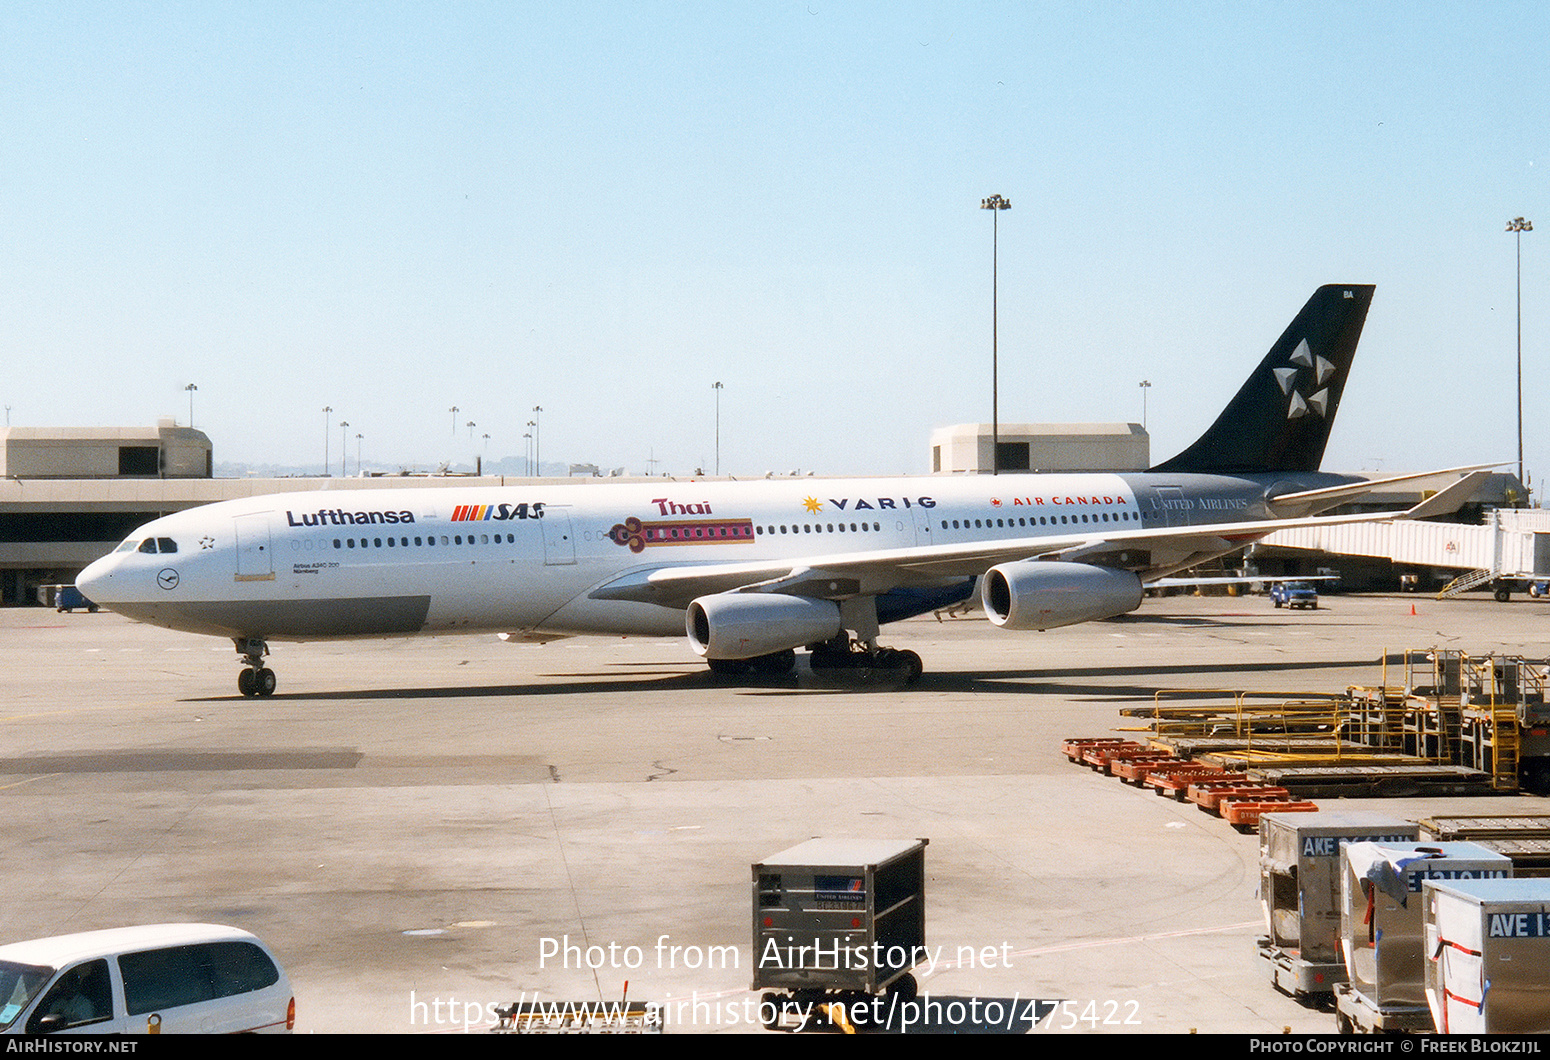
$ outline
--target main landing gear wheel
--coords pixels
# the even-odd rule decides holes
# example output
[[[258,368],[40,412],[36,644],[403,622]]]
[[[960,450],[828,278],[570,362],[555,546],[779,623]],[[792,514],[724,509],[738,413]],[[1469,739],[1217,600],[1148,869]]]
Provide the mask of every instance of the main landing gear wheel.
[[[790,674],[795,666],[795,652],[791,648],[781,651],[745,659],[707,659],[708,666],[715,676],[725,678],[752,677],[780,677]]]
[[[866,677],[885,674],[901,678],[906,685],[916,684],[923,672],[923,662],[915,651],[884,648],[872,650],[852,648],[847,640],[843,641],[837,639],[812,646],[808,665],[814,670],[850,670],[863,672]]]
[[[918,654],[910,650],[899,650],[888,648],[882,648],[873,653],[874,667],[889,671],[901,672],[906,684],[915,684],[923,673],[923,663]]]

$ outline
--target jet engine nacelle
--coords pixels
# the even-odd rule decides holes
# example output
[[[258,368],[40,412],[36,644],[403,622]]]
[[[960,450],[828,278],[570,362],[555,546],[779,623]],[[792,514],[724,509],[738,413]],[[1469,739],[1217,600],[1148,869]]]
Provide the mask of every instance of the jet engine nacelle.
[[[1143,593],[1140,579],[1134,572],[1079,563],[1061,562],[1021,561],[991,567],[982,581],[981,600],[989,621],[1002,628],[1040,630],[1112,617],[1138,608]]]
[[[831,639],[843,631],[839,607],[834,601],[773,594],[725,593],[701,597],[692,602],[686,612],[686,630],[692,646],[699,655],[711,659],[747,659]]]

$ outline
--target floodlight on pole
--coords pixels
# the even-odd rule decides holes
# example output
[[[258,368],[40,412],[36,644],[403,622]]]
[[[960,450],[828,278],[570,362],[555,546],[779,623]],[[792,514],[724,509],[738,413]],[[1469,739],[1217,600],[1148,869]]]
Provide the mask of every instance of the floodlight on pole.
[[[1143,399],[1143,431],[1147,426],[1147,392],[1152,386],[1149,380],[1142,380],[1139,384]]]
[[[719,443],[719,407],[720,395],[724,385],[719,381],[713,383],[713,389],[715,393],[715,470],[718,478],[720,474]]]
[[[1517,265],[1517,440],[1518,453],[1517,472],[1520,486],[1524,486],[1523,433],[1522,342],[1521,248],[1521,233],[1533,230],[1532,222],[1521,216],[1508,221],[1505,231],[1515,234]]]
[[[193,414],[193,395],[198,389],[197,385],[193,383],[189,383],[183,389],[189,393],[189,406],[190,410],[189,421],[189,426],[191,429],[194,425]]]
[[[329,434],[331,430],[331,414],[333,410],[331,406],[325,406],[322,410],[325,416],[325,459],[323,463],[323,477],[329,477]]]
[[[347,430],[349,426],[348,421],[341,420],[339,425],[341,428],[341,478],[348,477],[347,470],[347,447],[348,435]]]
[[[534,468],[536,477],[542,477],[541,462],[541,430],[540,423],[542,410],[541,406],[535,405],[532,410],[535,414],[535,418],[532,424],[534,429]]]
[[[993,221],[993,345],[992,368],[992,475],[999,473],[999,424],[998,401],[998,213],[1011,208],[1011,202],[997,193],[982,200],[980,208],[992,211]]]

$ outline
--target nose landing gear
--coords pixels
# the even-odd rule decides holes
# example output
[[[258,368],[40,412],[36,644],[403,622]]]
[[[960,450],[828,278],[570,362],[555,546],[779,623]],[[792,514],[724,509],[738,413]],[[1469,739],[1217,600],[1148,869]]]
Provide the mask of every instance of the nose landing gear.
[[[238,683],[239,692],[245,697],[269,697],[276,691],[277,679],[273,670],[263,665],[263,657],[268,654],[267,645],[263,638],[255,637],[234,638],[234,644],[244,668],[239,672]]]

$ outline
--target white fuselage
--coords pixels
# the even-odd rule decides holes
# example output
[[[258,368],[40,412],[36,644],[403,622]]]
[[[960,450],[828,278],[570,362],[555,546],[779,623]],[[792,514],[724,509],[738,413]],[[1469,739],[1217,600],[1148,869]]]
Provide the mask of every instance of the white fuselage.
[[[489,630],[545,634],[591,633],[670,634],[683,631],[683,607],[589,596],[593,589],[632,573],[688,565],[807,562],[814,557],[915,550],[958,544],[1032,538],[1104,537],[1125,531],[1257,517],[1259,485],[1242,479],[1213,479],[1215,499],[1208,504],[1172,476],[1153,484],[1146,475],[1081,474],[987,477],[687,482],[322,491],[264,496],[201,507],[153,521],[83,573],[77,584],[89,598],[133,618],[191,632],[284,640]],[[869,574],[858,591],[874,595],[902,586],[944,583],[886,563]]]

